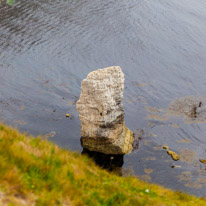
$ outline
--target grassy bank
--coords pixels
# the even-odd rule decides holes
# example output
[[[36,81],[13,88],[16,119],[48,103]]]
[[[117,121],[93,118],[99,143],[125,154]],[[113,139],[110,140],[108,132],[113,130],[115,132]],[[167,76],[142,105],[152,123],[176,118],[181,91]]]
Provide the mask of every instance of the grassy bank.
[[[20,133],[16,130],[1,124],[0,125],[0,205],[30,205],[43,205],[47,206],[58,205],[88,205],[92,206],[105,205],[103,206],[127,205],[131,206],[138,205],[206,205],[206,200],[184,194],[166,189],[160,186],[148,184],[133,177],[120,177],[98,168],[90,159],[85,156],[62,149],[51,143],[38,137],[36,138]]]

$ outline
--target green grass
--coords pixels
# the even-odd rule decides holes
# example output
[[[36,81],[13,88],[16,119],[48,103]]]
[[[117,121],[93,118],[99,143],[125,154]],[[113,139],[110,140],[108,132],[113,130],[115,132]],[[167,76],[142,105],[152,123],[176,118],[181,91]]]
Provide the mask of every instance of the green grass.
[[[34,138],[25,134],[20,133],[16,130],[0,123],[0,205],[7,205],[11,206],[26,205],[47,206],[60,205],[67,206],[71,205],[106,206],[127,205],[131,206],[136,205],[188,205],[206,205],[206,200],[178,192],[173,191],[159,186],[146,183],[134,177],[120,177],[99,168],[88,157],[62,149],[48,141],[41,139],[41,137]]]

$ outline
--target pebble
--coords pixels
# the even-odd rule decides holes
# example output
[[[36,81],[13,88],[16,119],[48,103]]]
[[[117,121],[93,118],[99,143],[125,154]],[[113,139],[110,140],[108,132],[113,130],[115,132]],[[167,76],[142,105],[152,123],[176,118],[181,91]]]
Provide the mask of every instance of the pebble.
[[[166,150],[170,149],[169,148],[168,146],[163,146],[162,148]]]

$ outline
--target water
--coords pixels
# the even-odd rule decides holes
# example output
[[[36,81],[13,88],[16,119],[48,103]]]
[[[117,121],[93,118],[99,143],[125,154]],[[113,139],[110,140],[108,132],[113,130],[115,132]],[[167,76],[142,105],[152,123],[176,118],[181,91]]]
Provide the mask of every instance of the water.
[[[40,1],[18,0],[14,6],[10,7],[2,3],[0,7],[0,116],[1,120],[20,129],[36,135],[40,134],[45,135],[52,141],[63,147],[81,152],[80,137],[80,123],[75,105],[81,90],[81,81],[90,71],[113,65],[120,65],[125,75],[125,88],[124,97],[125,119],[127,126],[133,131],[139,129],[139,133],[142,139],[139,143],[139,149],[124,157],[123,174],[132,173],[146,180],[179,190],[200,196],[206,196],[206,168],[198,159],[206,159],[206,150],[205,123],[194,122],[186,123],[181,116],[170,116],[162,119],[159,115],[164,110],[177,98],[189,96],[206,96],[206,74],[205,70],[206,60],[206,2],[202,0],[197,1],[193,0],[178,1],[160,0],[147,1],[143,0],[124,0],[120,1],[110,0],[103,1],[45,0]],[[181,161],[174,162],[161,146],[166,145],[172,150],[182,155]],[[65,118],[66,113],[71,114],[71,118]],[[170,168],[177,165],[182,167]]]

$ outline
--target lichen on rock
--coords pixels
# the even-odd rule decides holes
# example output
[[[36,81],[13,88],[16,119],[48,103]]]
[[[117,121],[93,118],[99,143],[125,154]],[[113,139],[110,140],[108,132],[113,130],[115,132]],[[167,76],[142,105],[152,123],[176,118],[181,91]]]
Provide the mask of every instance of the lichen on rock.
[[[124,119],[124,111],[122,103],[124,86],[124,74],[119,66],[114,66],[103,69],[99,69],[88,74],[87,78],[82,81],[81,88],[81,93],[80,98],[77,102],[76,106],[79,113],[81,124],[81,142],[83,147],[93,151],[101,152],[107,154],[124,154],[129,153],[132,149],[132,145],[134,138],[133,133],[125,126]]]

